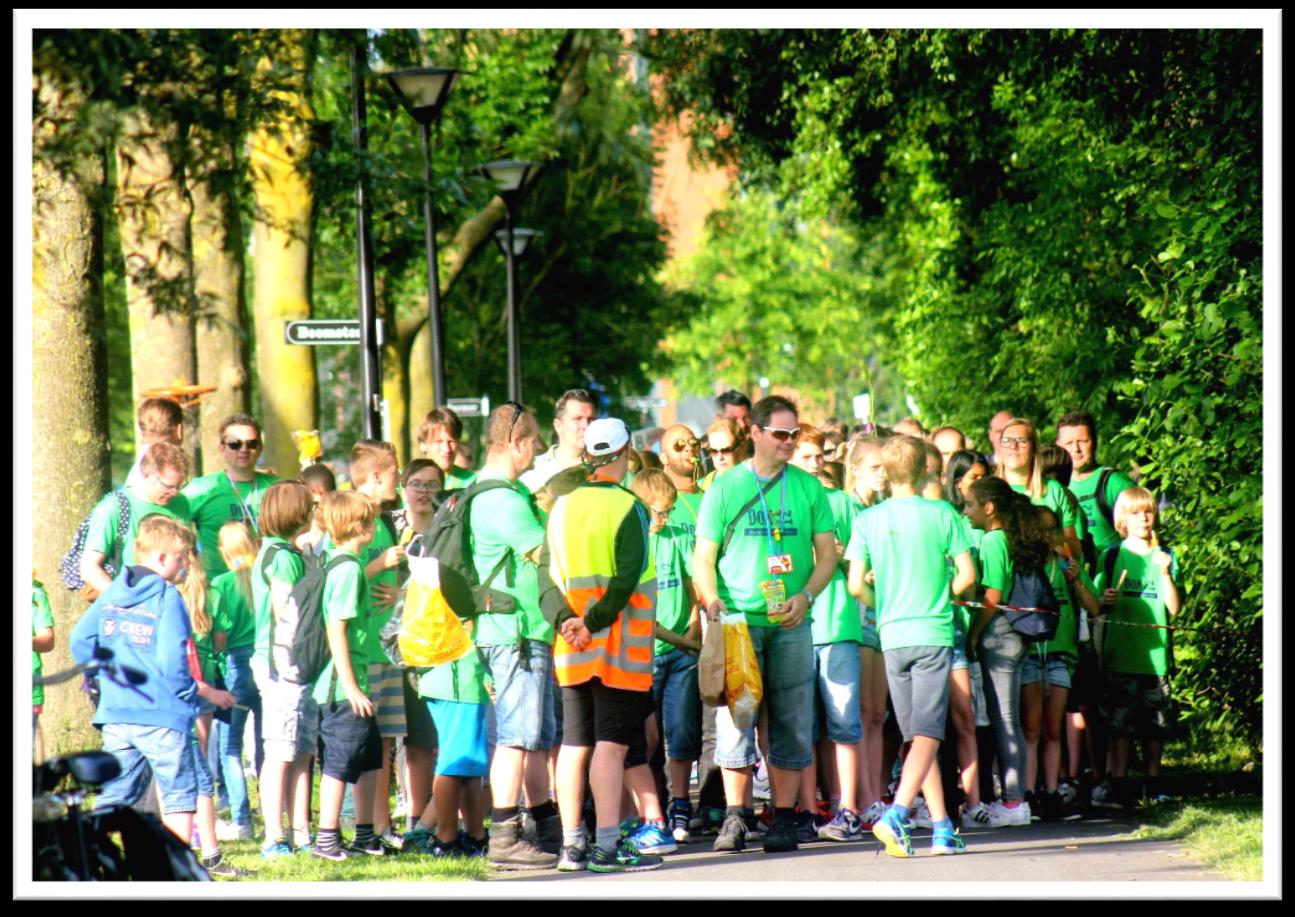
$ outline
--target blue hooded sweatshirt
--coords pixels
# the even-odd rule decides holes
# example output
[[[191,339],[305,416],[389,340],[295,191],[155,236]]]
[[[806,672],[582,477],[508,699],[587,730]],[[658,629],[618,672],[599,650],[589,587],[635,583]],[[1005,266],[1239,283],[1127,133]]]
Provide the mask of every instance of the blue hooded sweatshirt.
[[[113,662],[144,671],[149,679],[137,688],[117,684],[109,677],[99,677],[101,696],[93,724],[128,724],[165,727],[188,733],[196,713],[197,686],[190,673],[187,658],[187,643],[191,630],[188,612],[180,593],[156,574],[139,567],[128,567],[114,579],[110,587],[94,602],[72,632],[70,651],[77,663],[89,662],[100,645],[113,651]]]

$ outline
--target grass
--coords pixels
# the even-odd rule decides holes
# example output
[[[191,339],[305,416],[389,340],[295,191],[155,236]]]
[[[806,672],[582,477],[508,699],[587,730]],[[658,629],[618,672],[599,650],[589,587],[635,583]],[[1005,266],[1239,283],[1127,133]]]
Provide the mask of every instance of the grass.
[[[1262,798],[1255,796],[1242,796],[1232,798],[1198,799],[1162,804],[1143,810],[1144,825],[1132,835],[1140,839],[1179,841],[1198,861],[1235,881],[1263,881]]]
[[[261,858],[258,841],[237,842],[222,842],[222,849],[229,862],[248,873],[237,879],[220,879],[216,881],[347,882],[393,881],[398,882],[481,881],[488,878],[491,869],[483,858],[436,858],[426,855],[407,853],[392,856],[351,859],[341,863],[326,862],[310,857],[308,853],[268,860]]]

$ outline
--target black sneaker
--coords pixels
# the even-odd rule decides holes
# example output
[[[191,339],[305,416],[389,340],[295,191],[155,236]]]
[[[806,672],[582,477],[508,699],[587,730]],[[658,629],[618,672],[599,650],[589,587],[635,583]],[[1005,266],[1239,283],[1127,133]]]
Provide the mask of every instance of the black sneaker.
[[[588,847],[563,846],[557,864],[557,870],[570,872],[577,871],[583,871],[587,868],[589,857]]]
[[[773,824],[769,829],[764,838],[764,852],[779,852],[794,851],[798,849],[798,827],[795,819],[776,815]]]
[[[818,832],[819,824],[814,812],[806,810],[797,810],[795,818],[795,832],[798,842],[811,842],[818,840]]]
[[[665,860],[660,856],[642,853],[627,843],[621,843],[614,852],[607,852],[599,848],[589,856],[587,870],[596,873],[638,872],[653,870],[661,867]]]
[[[373,836],[368,843],[362,846],[353,842],[345,847],[347,853],[357,857],[364,855],[379,857],[387,855],[389,852],[394,853],[381,843],[377,836]]]
[[[712,849],[717,852],[740,852],[744,850],[746,841],[747,827],[741,814],[734,813],[726,816]]]
[[[1064,804],[1058,791],[1043,791],[1038,795],[1039,813],[1042,822],[1056,822],[1062,819]]]

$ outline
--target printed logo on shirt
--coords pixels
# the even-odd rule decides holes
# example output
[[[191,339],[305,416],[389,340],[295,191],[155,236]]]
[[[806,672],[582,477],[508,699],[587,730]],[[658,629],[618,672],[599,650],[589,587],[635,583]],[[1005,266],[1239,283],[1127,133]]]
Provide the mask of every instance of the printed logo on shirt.
[[[751,537],[759,537],[763,538],[772,537],[772,532],[768,517],[762,508],[754,508],[748,511],[747,526],[744,530],[744,535]],[[783,537],[795,537],[799,529],[795,526],[792,509],[788,509],[772,513]]]
[[[228,512],[230,521],[244,521],[244,514],[243,507],[237,503],[233,503],[228,505]]]
[[[1137,598],[1158,598],[1158,593],[1155,582],[1150,580],[1142,580],[1130,577],[1126,579],[1122,595],[1126,597]]]

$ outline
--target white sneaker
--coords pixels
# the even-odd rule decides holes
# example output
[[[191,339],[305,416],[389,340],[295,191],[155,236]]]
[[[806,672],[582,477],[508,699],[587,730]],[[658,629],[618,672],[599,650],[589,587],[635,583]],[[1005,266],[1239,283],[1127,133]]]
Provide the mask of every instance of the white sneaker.
[[[753,783],[753,798],[756,800],[768,801],[772,799],[768,773],[763,761],[761,761],[755,769]]]
[[[870,831],[873,824],[883,816],[887,808],[886,804],[880,800],[876,800],[866,809],[860,813],[860,820],[864,830]]]
[[[964,809],[961,819],[962,827],[967,828],[999,828],[1009,826],[1011,821],[998,807],[978,802],[976,806]]]
[[[1006,826],[1027,826],[1031,824],[1031,814],[1029,804],[1023,801],[1016,807],[1009,807],[1001,802],[997,801],[990,804],[1000,815],[1006,819]]]
[[[217,819],[215,826],[217,841],[237,841],[254,839],[253,827],[251,824],[240,825],[228,822],[222,819]]]
[[[929,810],[923,798],[919,797],[914,801],[914,805],[910,812],[910,816],[909,820],[911,828],[915,828],[932,829],[932,820]]]

